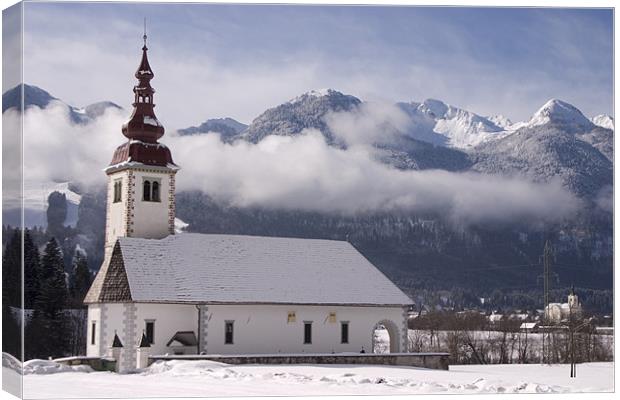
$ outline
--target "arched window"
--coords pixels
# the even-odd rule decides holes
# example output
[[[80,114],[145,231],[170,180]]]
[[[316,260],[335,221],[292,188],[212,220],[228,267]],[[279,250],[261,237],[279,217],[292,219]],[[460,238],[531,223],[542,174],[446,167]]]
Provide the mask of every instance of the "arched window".
[[[145,180],[143,184],[143,200],[146,201],[151,201],[151,185],[150,181],[146,180]]]
[[[114,189],[113,198],[113,202],[116,203],[121,201],[121,194],[122,184],[120,180],[118,180],[114,182]]]
[[[157,181],[153,181],[152,184],[152,192],[151,201],[158,202],[160,201],[159,184]]]

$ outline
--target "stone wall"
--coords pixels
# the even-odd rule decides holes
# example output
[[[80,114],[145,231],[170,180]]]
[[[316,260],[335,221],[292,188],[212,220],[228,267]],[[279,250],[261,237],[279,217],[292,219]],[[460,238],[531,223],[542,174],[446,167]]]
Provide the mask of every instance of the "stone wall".
[[[399,353],[395,354],[324,354],[268,355],[234,355],[220,356],[198,355],[168,356],[153,356],[149,357],[150,363],[160,360],[210,360],[230,364],[356,364],[379,365],[393,365],[419,367],[433,369],[448,370],[449,366],[448,359],[450,353]]]
[[[55,359],[53,361],[63,364],[72,366],[81,365],[88,365],[96,371],[110,371],[114,372],[116,369],[116,360],[112,358],[102,357],[94,357],[75,356],[71,357],[67,357]]]

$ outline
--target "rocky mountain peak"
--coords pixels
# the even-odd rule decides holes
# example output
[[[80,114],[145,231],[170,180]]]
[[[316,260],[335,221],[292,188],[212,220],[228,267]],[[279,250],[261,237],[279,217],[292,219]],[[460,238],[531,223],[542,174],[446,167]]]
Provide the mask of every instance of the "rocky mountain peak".
[[[607,129],[614,130],[614,118],[609,115],[605,114],[600,114],[591,118],[591,121],[596,125]]]
[[[580,131],[588,131],[594,128],[594,124],[586,117],[574,106],[561,100],[555,99],[551,99],[544,104],[533,116],[528,123],[529,126],[536,126],[550,124],[560,126],[573,133]]]

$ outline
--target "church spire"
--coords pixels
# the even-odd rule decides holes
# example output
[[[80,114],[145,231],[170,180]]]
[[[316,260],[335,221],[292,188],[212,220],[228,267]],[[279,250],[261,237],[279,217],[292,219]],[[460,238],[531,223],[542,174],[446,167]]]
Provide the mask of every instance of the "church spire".
[[[111,164],[105,171],[109,172],[126,167],[129,163],[178,169],[174,163],[169,149],[164,144],[157,142],[164,134],[164,128],[155,115],[153,98],[155,91],[149,82],[155,77],[148,60],[148,53],[146,27],[146,19],[145,21],[141,61],[135,73],[138,83],[133,89],[134,94],[133,111],[128,122],[122,125],[122,134],[130,140],[117,147],[113,156]]]
[[[145,19],[145,28],[143,37],[144,43],[142,50],[142,56],[140,64],[134,76],[138,79],[138,84],[133,88],[134,96],[134,100],[133,105],[134,109],[129,121],[123,125],[122,132],[126,137],[133,140],[137,140],[149,143],[157,143],[157,140],[164,135],[164,128],[157,119],[153,109],[155,105],[153,101],[155,91],[151,86],[150,82],[154,75],[148,60],[147,48],[146,21]]]

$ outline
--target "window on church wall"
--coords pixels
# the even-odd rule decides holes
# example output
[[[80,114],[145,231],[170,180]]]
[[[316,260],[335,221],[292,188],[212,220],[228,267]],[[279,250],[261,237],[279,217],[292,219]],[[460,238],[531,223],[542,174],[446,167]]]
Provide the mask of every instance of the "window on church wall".
[[[304,321],[304,339],[303,343],[306,344],[311,344],[312,342],[312,322],[310,321]]]
[[[342,321],[341,324],[341,343],[345,344],[349,343],[349,322],[347,321]]]
[[[123,181],[119,180],[114,181],[113,199],[113,203],[117,203],[121,201],[122,195],[122,182]]]
[[[151,185],[150,181],[146,180],[143,183],[143,200],[146,201],[151,201]]]
[[[159,182],[155,181],[152,184],[152,196],[151,194],[152,201],[159,202],[160,200],[160,193]]]
[[[152,178],[143,180],[143,201],[148,202],[160,202],[161,200],[160,191],[161,193],[161,185],[160,181]]]
[[[91,326],[91,345],[95,345],[96,343],[96,322],[94,321],[92,321]]]
[[[146,320],[145,323],[145,335],[147,340],[149,344],[153,344],[154,342],[154,327],[155,321],[153,320]]]
[[[226,321],[225,324],[225,344],[233,344],[234,332],[234,321]]]

